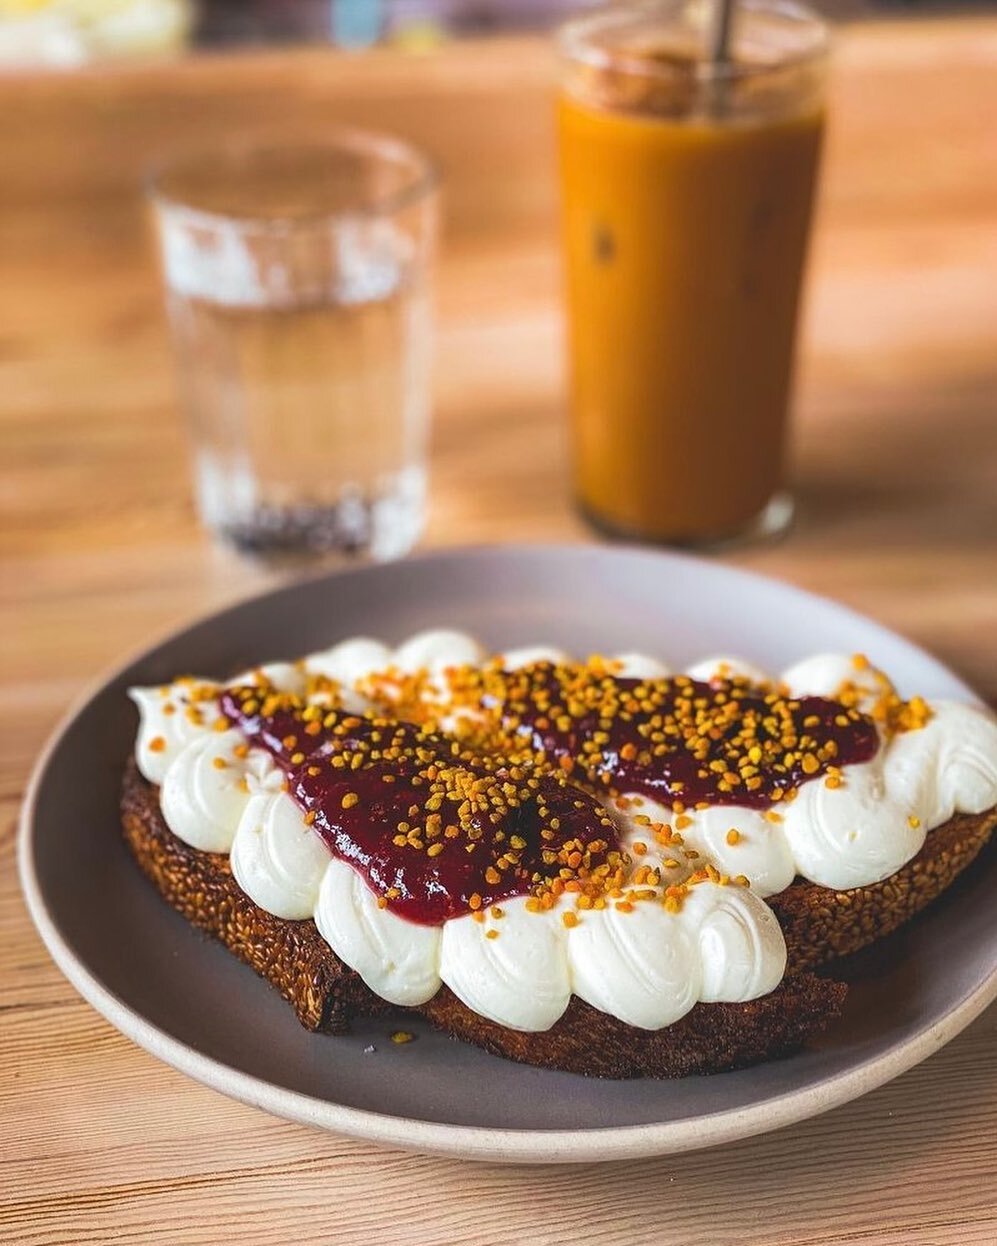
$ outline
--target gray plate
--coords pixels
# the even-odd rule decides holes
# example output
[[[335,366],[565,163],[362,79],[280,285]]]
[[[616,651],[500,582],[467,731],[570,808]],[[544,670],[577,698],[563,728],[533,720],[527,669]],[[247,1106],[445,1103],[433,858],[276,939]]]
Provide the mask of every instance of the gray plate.
[[[136,714],[123,693],[131,683],[157,683],[187,671],[221,677],[262,660],[301,655],[355,634],[372,634],[393,643],[426,626],[464,627],[496,648],[545,641],[577,652],[645,650],[679,666],[712,653],[736,653],[773,670],[817,651],[863,651],[894,676],[902,692],[972,699],[972,692],[938,662],[894,634],[840,606],[769,580],[692,558],[624,549],[509,547],[437,554],[292,585],[224,611],[164,641],[108,679],[63,725],[39,761],[24,810],[20,844],[21,879],[35,923],[56,961],[80,992],[119,1029],[157,1056],[221,1091],[285,1117],[407,1148],[502,1160],[577,1161],[688,1150],[772,1129],[852,1099],[914,1065],[969,1023],[997,993],[997,907],[992,902],[994,851],[920,919],[849,964],[845,972],[853,984],[844,1016],[820,1042],[795,1056],[741,1072],[669,1082],[606,1082],[515,1065],[405,1022],[419,1037],[406,1047],[390,1043],[391,1022],[365,1023],[347,1038],[310,1035],[271,988],[169,909],[135,868],[121,840],[117,808],[121,768],[133,744]]]

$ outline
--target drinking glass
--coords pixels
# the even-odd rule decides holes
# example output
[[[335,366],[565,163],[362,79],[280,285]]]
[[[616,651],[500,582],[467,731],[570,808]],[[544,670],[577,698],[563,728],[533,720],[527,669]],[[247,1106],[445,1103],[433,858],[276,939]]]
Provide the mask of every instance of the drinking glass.
[[[406,554],[421,532],[425,506],[431,358],[430,286],[438,200],[436,172],[424,155],[392,137],[350,131],[320,145],[244,148],[194,153],[156,173],[151,185],[180,389],[192,437],[196,500],[202,520],[210,530],[242,551],[279,559],[338,553],[386,559]]]
[[[787,523],[792,511],[785,475],[787,424],[798,305],[823,128],[827,28],[811,12],[787,0],[745,0],[735,5],[730,53],[723,61],[711,55],[711,5],[697,0],[646,0],[614,6],[570,23],[561,32],[563,79],[559,116],[576,488],[582,510],[599,527],[614,535],[679,544],[707,544],[776,529]]]

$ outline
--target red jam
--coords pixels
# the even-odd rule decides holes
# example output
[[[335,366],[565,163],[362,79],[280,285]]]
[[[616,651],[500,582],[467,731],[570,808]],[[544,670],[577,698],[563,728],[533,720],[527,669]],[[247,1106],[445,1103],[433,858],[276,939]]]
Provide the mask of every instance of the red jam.
[[[531,769],[472,759],[455,741],[407,723],[360,717],[341,711],[319,711],[291,695],[264,695],[254,688],[235,688],[222,695],[222,711],[254,745],[267,749],[287,774],[288,790],[334,855],[350,863],[363,876],[382,906],[413,922],[434,925],[536,890],[552,879],[588,875],[612,867],[619,855],[614,823],[594,798],[554,776],[533,774]]]
[[[879,748],[879,735],[870,717],[823,697],[792,698],[775,690],[753,686],[743,679],[717,679],[707,683],[682,676],[654,681],[615,677],[596,666],[541,663],[513,672],[487,670],[463,680],[461,699],[484,709],[492,724],[483,728],[483,741],[492,731],[494,746],[508,751],[524,745],[560,763],[573,780],[596,789],[643,793],[669,803],[767,807],[788,797],[802,784],[827,775],[833,784],[841,767],[870,760]]]
[[[644,792],[680,812],[703,804],[764,808],[793,796],[800,785],[822,776],[834,786],[841,767],[871,759],[880,743],[871,718],[821,696],[797,698],[735,678],[701,682],[682,676],[661,680],[619,679],[598,666],[540,663],[511,673],[495,668],[461,670],[454,702],[478,712],[464,742],[410,722],[351,714],[273,690],[244,687],[224,692],[221,711],[254,744],[267,750],[287,774],[287,789],[334,855],[350,863],[365,879],[381,905],[414,922],[433,925],[498,904],[513,896],[618,885],[624,875],[615,824],[591,791]]]

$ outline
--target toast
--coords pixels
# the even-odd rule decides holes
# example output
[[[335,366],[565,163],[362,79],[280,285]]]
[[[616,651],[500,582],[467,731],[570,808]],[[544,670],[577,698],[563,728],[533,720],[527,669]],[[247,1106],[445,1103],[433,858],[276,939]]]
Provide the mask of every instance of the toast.
[[[766,902],[775,912],[787,941],[787,975],[809,969],[855,952],[896,930],[945,891],[975,859],[988,842],[997,823],[997,808],[977,815],[957,814],[929,833],[921,851],[904,866],[881,882],[840,892],[800,879],[778,894],[767,897]]]
[[[532,649],[487,662],[479,645],[461,633],[419,633],[392,654],[381,643],[358,638],[294,664],[274,664],[221,686],[186,678],[166,687],[131,690],[142,715],[135,760],[126,770],[122,803],[124,833],[135,858],[169,904],[248,963],[284,995],[308,1029],[342,1033],[356,1017],[413,1010],[453,1036],[521,1062],[599,1077],[671,1077],[736,1068],[791,1051],[824,1028],[839,1013],[846,987],[812,971],[890,934],[931,902],[976,858],[997,825],[997,721],[969,704],[900,699],[887,678],[860,656],[818,655],[787,670],[779,684],[710,660],[673,679],[642,655],[578,664]]]
[[[804,971],[787,978],[774,992],[746,1003],[699,1003],[678,1022],[657,1031],[639,1030],[574,999],[561,1019],[547,1031],[527,1033],[502,1027],[475,1014],[445,988],[416,1010],[440,1030],[492,1053],[529,1064],[600,1077],[679,1077],[739,1068],[791,1052],[824,1029],[838,1015],[846,993],[845,985]],[[227,854],[199,851],[182,842],[167,827],[160,812],[158,791],[129,761],[123,783],[122,818],[125,839],[136,861],[164,899],[190,922],[215,937],[279,991],[308,1030],[343,1034],[355,1017],[402,1013],[374,995],[359,976],[336,957],[311,920],[291,921],[271,915],[255,905],[235,882]]]

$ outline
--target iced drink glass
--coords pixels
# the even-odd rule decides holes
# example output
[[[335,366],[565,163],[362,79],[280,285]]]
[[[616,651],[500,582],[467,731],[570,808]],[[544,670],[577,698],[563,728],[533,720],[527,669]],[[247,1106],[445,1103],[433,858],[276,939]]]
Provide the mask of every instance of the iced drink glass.
[[[718,64],[707,57],[709,6],[700,3],[656,0],[616,6],[570,23],[559,33],[564,79],[558,108],[576,494],[581,508],[598,527],[614,535],[677,544],[706,544],[780,528],[792,515],[785,474],[787,422],[799,299],[823,127],[826,28],[809,10],[777,0],[750,0],[737,6],[729,59]]]

